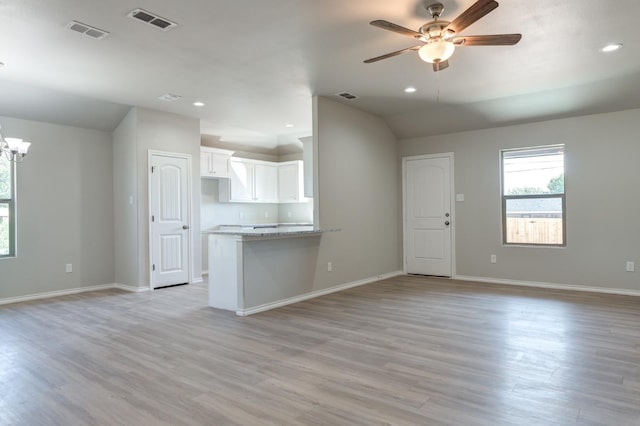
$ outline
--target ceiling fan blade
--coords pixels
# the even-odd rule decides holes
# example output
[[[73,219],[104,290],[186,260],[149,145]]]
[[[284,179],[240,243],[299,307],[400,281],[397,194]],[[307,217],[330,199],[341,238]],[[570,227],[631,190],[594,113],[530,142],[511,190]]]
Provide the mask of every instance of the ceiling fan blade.
[[[375,62],[392,57],[396,56],[408,51],[415,51],[419,49],[423,45],[417,45],[419,46],[415,46],[403,49],[396,51],[383,55],[373,58],[365,60],[364,63],[371,63]]]
[[[370,25],[383,29],[395,32],[409,37],[418,39],[423,37],[423,34],[384,20],[375,20],[370,22]]]
[[[449,67],[449,63],[448,60],[444,60],[446,61],[442,61],[434,63],[433,64],[433,71],[436,72],[441,71]]]
[[[451,30],[455,33],[459,33],[466,28],[492,11],[498,7],[498,3],[494,0],[478,0],[478,1],[453,20],[443,31]]]
[[[489,46],[510,45],[514,45],[518,43],[523,35],[519,34],[500,34],[498,35],[463,36],[455,37],[451,41],[457,46]]]

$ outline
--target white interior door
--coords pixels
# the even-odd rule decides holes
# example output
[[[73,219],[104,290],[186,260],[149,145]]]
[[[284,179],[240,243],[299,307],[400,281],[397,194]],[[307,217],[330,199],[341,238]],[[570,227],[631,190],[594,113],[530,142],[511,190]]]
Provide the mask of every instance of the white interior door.
[[[153,153],[150,156],[151,171],[150,175],[151,253],[151,284],[153,288],[188,283],[190,274],[190,226],[189,197],[190,186],[189,173],[189,158]]]
[[[452,277],[452,232],[451,197],[452,185],[451,181],[452,155],[447,154],[439,156],[410,157],[403,159],[404,213],[404,249],[406,272],[412,274]]]

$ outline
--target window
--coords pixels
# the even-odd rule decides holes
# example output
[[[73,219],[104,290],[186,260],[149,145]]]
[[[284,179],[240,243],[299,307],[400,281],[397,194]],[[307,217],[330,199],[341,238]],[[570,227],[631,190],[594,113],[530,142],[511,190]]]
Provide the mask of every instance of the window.
[[[503,239],[503,244],[561,246],[566,245],[564,172],[564,145],[555,145],[515,150],[505,150],[501,151]]]
[[[5,156],[0,155],[0,258],[14,256],[15,254],[15,189],[15,163],[7,160]]]

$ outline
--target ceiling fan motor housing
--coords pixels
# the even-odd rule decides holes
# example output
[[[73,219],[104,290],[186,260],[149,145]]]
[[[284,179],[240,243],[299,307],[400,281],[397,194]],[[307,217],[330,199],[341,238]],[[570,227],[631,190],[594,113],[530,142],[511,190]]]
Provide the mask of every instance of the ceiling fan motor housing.
[[[425,0],[425,6],[429,14],[435,19],[439,17],[440,17],[444,10],[444,5],[441,3],[426,4],[430,0]]]
[[[425,24],[419,29],[420,33],[426,36],[423,41],[427,42],[431,39],[449,38],[447,37],[454,35],[448,31],[444,31],[450,22],[437,20],[438,21],[432,21]]]

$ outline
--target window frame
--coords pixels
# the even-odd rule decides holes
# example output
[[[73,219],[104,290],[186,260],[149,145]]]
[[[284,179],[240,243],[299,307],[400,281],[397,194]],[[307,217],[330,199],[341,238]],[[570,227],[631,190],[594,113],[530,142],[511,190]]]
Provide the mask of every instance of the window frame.
[[[0,198],[0,204],[8,204],[9,230],[9,254],[0,254],[0,259],[3,259],[16,257],[16,163],[13,161],[9,161],[6,157],[2,156],[1,161],[6,161],[9,166],[9,176],[10,182],[9,186],[10,190],[10,199]]]
[[[562,248],[567,246],[566,206],[566,145],[562,143],[558,144],[544,145],[528,147],[501,149],[499,152],[500,176],[500,189],[502,224],[501,228],[502,232],[502,242],[503,246],[516,247],[539,247]],[[562,148],[563,152],[563,175],[565,178],[563,193],[547,193],[535,194],[509,195],[505,194],[504,169],[504,153],[509,152],[535,150],[553,149],[556,148]],[[507,242],[507,206],[508,200],[515,200],[524,199],[560,199],[562,208],[562,244],[534,243],[529,242],[525,243],[519,242]]]

